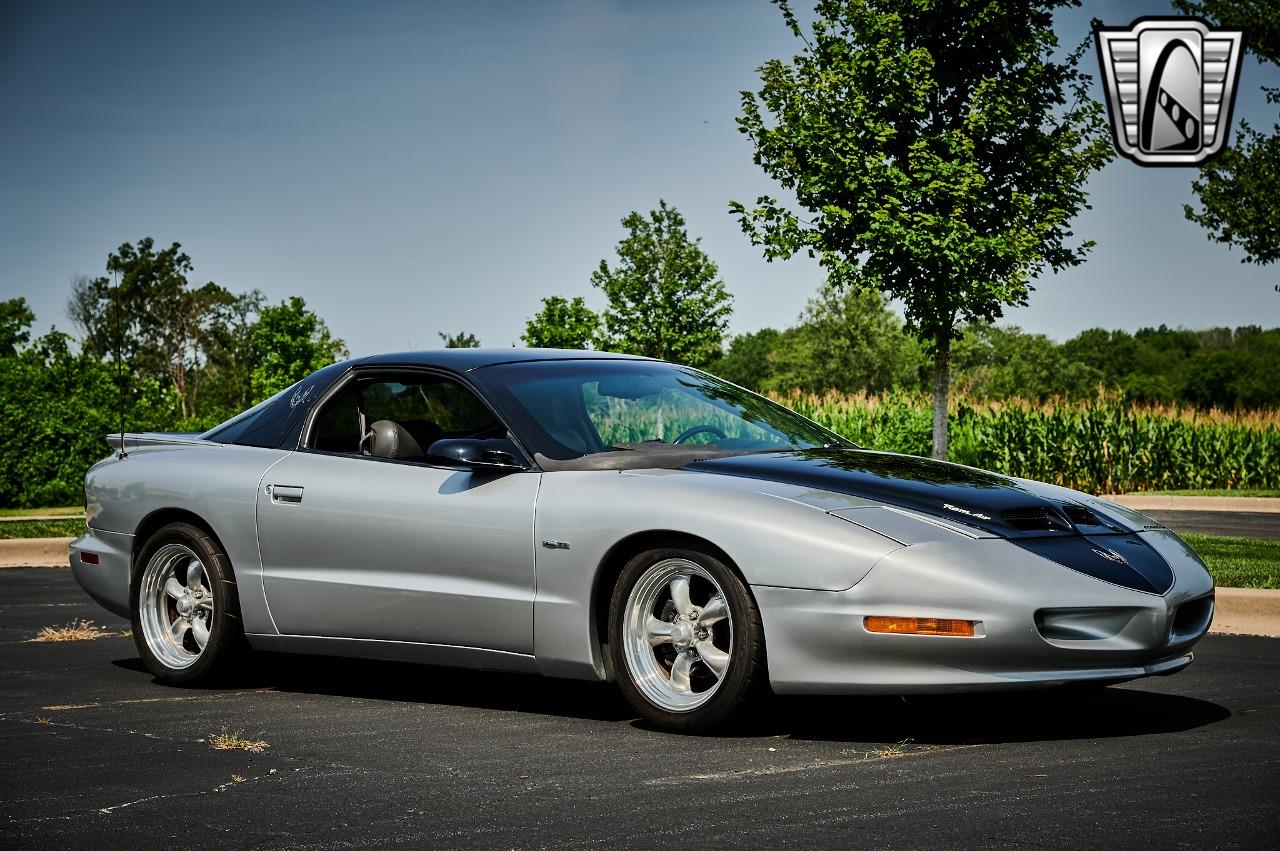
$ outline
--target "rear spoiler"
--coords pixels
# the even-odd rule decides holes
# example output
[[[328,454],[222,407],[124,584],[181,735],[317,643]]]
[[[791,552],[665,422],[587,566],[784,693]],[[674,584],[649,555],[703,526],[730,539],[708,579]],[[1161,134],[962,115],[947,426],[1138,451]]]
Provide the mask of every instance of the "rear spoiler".
[[[177,432],[156,432],[128,433],[122,434],[117,432],[106,435],[106,440],[113,452],[128,452],[144,448],[164,446],[181,446],[185,445],[208,446],[220,446],[220,444],[200,438],[200,432],[181,433]]]

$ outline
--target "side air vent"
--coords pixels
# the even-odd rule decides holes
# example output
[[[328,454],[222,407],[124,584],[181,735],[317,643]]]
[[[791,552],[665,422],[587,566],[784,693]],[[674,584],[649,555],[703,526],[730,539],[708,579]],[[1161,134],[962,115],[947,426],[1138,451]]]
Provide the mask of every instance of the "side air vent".
[[[1064,515],[1050,508],[1037,506],[1028,508],[1007,510],[1002,513],[1003,518],[1012,526],[1021,531],[1072,531],[1073,527]]]
[[[1208,628],[1211,622],[1214,608],[1214,595],[1209,595],[1182,604],[1175,612],[1171,630],[1170,641],[1175,644],[1196,638],[1203,634]]]

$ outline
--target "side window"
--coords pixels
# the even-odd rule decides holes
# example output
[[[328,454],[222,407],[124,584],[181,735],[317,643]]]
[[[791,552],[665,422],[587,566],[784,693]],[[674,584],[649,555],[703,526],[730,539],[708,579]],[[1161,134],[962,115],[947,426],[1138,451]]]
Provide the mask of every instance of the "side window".
[[[354,454],[369,454],[406,460],[425,460],[425,454],[434,442],[443,438],[473,437],[478,438],[504,437],[507,430],[476,395],[463,385],[439,376],[400,375],[359,379],[346,386],[319,411],[312,430],[310,447],[318,450]],[[362,424],[366,432],[362,441]]]

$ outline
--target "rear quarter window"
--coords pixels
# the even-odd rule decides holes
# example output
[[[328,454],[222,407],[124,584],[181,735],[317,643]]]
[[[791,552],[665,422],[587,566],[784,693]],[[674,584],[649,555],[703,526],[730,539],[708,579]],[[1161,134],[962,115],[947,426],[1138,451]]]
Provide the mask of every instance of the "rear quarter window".
[[[269,399],[205,434],[204,439],[221,443],[268,448],[278,448],[298,440],[303,422],[311,408],[338,376],[346,370],[346,363],[326,367]]]

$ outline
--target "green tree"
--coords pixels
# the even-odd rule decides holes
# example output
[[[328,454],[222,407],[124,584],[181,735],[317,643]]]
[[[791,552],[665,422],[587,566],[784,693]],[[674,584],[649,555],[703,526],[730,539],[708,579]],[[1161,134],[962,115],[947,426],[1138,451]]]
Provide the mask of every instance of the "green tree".
[[[115,366],[83,351],[75,352],[70,336],[54,330],[19,351],[0,354],[0,417],[15,426],[0,430],[0,506],[72,505],[83,500],[84,474],[92,464],[109,454],[104,437],[120,428],[121,404]],[[133,377],[123,402],[124,426],[129,431],[169,429],[180,419],[174,391],[153,378]]]
[[[661,200],[657,209],[644,216],[634,211],[621,221],[628,234],[617,246],[617,265],[613,268],[603,259],[591,278],[593,285],[601,289],[608,299],[603,346],[617,352],[648,356],[695,366],[707,365],[719,356],[731,308],[731,297],[718,275],[717,267],[700,247],[700,239],[690,240],[682,214]]]
[[[443,332],[438,332],[438,335],[441,339],[445,348],[476,348],[480,347],[480,341],[475,335],[467,332],[461,332],[450,335]]]
[[[265,300],[261,292],[253,290],[234,297],[234,301],[224,307],[218,321],[210,330],[207,340],[207,360],[201,380],[200,419],[212,426],[253,405],[252,373],[256,365],[257,352],[253,343],[253,332]]]
[[[717,375],[740,386],[759,392],[765,390],[772,376],[772,355],[782,339],[782,332],[772,328],[765,328],[755,332],[738,335],[731,340],[723,357],[715,363],[712,371]]]
[[[175,389],[183,417],[196,415],[202,368],[208,359],[209,349],[238,299],[234,294],[212,282],[193,287],[188,280],[194,269],[190,258],[176,242],[166,249],[157,249],[149,236],[133,244],[125,243],[108,256],[107,269],[111,276],[76,279],[66,312],[82,332],[84,351],[99,358],[123,358],[133,375],[165,381]]]
[[[267,398],[283,390],[321,368],[347,356],[347,350],[342,340],[333,337],[322,319],[306,307],[304,298],[293,296],[278,305],[263,307],[251,335],[256,364],[250,377],[255,402]]]
[[[533,347],[586,350],[590,348],[599,333],[600,317],[588,307],[582,297],[575,297],[570,301],[557,295],[542,299],[542,309],[528,320],[522,339],[526,345]]]
[[[1267,265],[1280,260],[1280,123],[1275,124],[1269,134],[1254,129],[1247,121],[1241,120],[1233,143],[1217,157],[1201,166],[1199,178],[1191,184],[1200,204],[1200,210],[1184,204],[1185,216],[1205,229],[1210,240],[1238,247],[1244,251],[1243,262]],[[1221,26],[1243,30],[1245,47],[1262,63],[1280,64],[1280,7],[1272,0],[1174,0],[1173,6],[1182,13],[1205,16]],[[1280,88],[1264,88],[1269,103],[1280,104]]]
[[[789,63],[771,59],[760,68],[762,90],[743,92],[739,128],[753,141],[755,162],[795,197],[802,214],[770,196],[761,196],[752,209],[731,201],[743,229],[771,261],[804,252],[820,261],[834,287],[884,291],[904,303],[908,328],[930,346],[933,359],[933,457],[946,458],[950,347],[964,321],[998,319],[1007,305],[1025,305],[1035,275],[1082,263],[1090,242],[1072,243],[1071,220],[1086,205],[1085,180],[1114,155],[1101,106],[1087,95],[1088,76],[1079,69],[1087,40],[1058,62],[1053,12],[1078,0],[819,0],[809,36],[786,1],[776,0],[787,26],[804,47]]]
[[[784,392],[795,389],[818,393],[830,390],[845,392],[878,392],[899,387],[915,386],[922,357],[919,343],[903,330],[903,323],[889,307],[887,298],[882,293],[848,288],[841,291],[825,288],[817,298],[810,301],[797,326],[784,332],[770,356],[771,374],[764,384],[766,389]]]
[[[1093,395],[1103,382],[1103,373],[1098,369],[1070,358],[1062,347],[1044,335],[1026,333],[1016,326],[973,323],[965,327],[963,336],[954,344],[952,355],[953,378],[952,387],[971,397],[990,399],[1020,398],[1043,401],[1055,396],[1079,399]]]
[[[24,298],[19,297],[0,302],[0,357],[11,356],[30,340],[30,327],[36,318]]]

